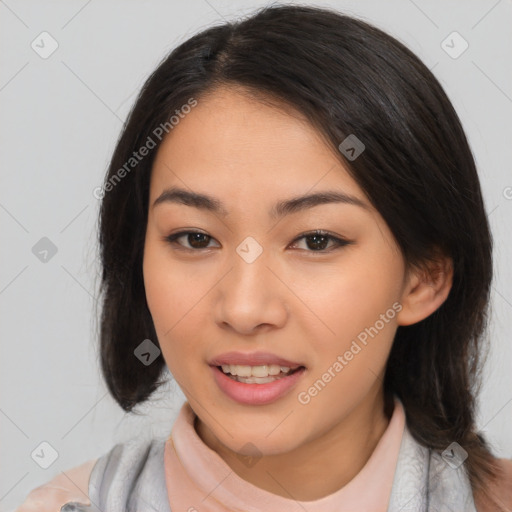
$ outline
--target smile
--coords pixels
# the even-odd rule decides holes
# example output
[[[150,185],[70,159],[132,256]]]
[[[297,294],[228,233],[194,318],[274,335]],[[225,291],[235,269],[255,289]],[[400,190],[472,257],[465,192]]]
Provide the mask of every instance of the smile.
[[[252,366],[244,365],[228,365],[226,364],[221,366],[222,371],[230,377],[239,382],[262,384],[270,382],[284,377],[292,371],[292,368],[285,366],[275,365],[277,364]],[[299,368],[298,367],[294,369],[294,371]]]
[[[297,383],[306,370],[304,366],[299,366],[293,369],[289,367],[274,365],[260,365],[256,366],[236,365],[223,365],[221,366],[210,366],[213,372],[214,378],[221,391],[231,399],[239,403],[251,405],[262,405],[274,402],[288,394]]]

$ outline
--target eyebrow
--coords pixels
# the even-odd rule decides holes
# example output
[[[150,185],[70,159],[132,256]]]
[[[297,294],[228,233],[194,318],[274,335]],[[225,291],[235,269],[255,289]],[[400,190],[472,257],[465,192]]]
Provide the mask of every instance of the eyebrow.
[[[338,191],[331,191],[327,190],[307,195],[300,196],[277,202],[271,209],[269,213],[270,218],[276,219],[308,209],[319,205],[333,203],[339,203],[357,206],[370,211],[369,206],[357,197]],[[175,203],[182,204],[218,214],[224,217],[228,215],[229,213],[218,199],[205,194],[190,191],[175,187],[164,190],[158,198],[153,203],[152,208],[163,203]]]

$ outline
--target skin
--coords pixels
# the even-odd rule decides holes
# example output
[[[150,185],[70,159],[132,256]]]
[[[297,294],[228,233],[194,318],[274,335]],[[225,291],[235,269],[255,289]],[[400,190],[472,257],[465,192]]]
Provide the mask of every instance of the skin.
[[[197,416],[195,428],[200,438],[246,481],[278,495],[303,501],[315,500],[339,490],[363,468],[390,421],[384,406],[383,378],[387,360],[398,325],[414,324],[433,313],[445,301],[452,283],[451,261],[443,258],[434,281],[418,271],[409,271],[387,225],[317,131],[295,112],[262,103],[236,88],[221,88],[206,96],[171,131],[158,150],[151,176],[150,197],[143,267],[146,296],[165,361]],[[230,350],[271,352],[306,366],[306,372],[292,391],[272,404],[254,406],[235,403],[217,387],[207,362],[213,357]],[[359,333],[371,326],[397,302],[403,307],[306,406],[298,401],[297,394],[308,389],[350,346]],[[335,190],[354,195],[366,204],[368,209],[341,203],[324,204],[272,221],[267,213],[277,201],[322,190]],[[226,217],[182,204],[166,202],[151,206],[164,189],[175,186],[217,197],[229,213]],[[320,253],[313,240],[298,236],[319,228],[353,243],[339,248],[328,238]],[[248,235],[256,239],[264,251],[249,265],[235,250]],[[164,237],[190,228],[208,234],[193,248],[194,239],[184,236],[171,245]],[[262,453],[258,462],[249,468],[239,456],[252,453],[243,446],[250,442]]]

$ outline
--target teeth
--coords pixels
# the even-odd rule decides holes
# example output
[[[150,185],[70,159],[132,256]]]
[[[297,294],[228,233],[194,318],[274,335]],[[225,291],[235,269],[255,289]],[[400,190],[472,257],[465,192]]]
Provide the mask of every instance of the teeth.
[[[270,365],[249,366],[245,365],[222,365],[222,371],[225,373],[229,373],[234,376],[247,377],[261,377],[261,378],[278,375],[280,372],[287,373],[291,371],[291,368],[272,364]]]
[[[278,377],[273,376],[263,377],[247,377],[233,376],[232,378],[235,380],[248,384],[263,384],[267,383],[272,382],[282,377]]]

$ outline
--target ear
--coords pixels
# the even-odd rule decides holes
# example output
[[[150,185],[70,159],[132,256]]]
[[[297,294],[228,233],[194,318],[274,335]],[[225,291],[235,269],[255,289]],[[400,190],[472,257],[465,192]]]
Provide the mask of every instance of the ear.
[[[412,325],[426,318],[434,312],[441,306],[448,296],[452,286],[453,280],[453,263],[451,258],[446,256],[439,256],[435,261],[429,263],[429,271],[414,269],[409,269],[401,300],[402,309],[397,316],[397,321],[398,325]]]

